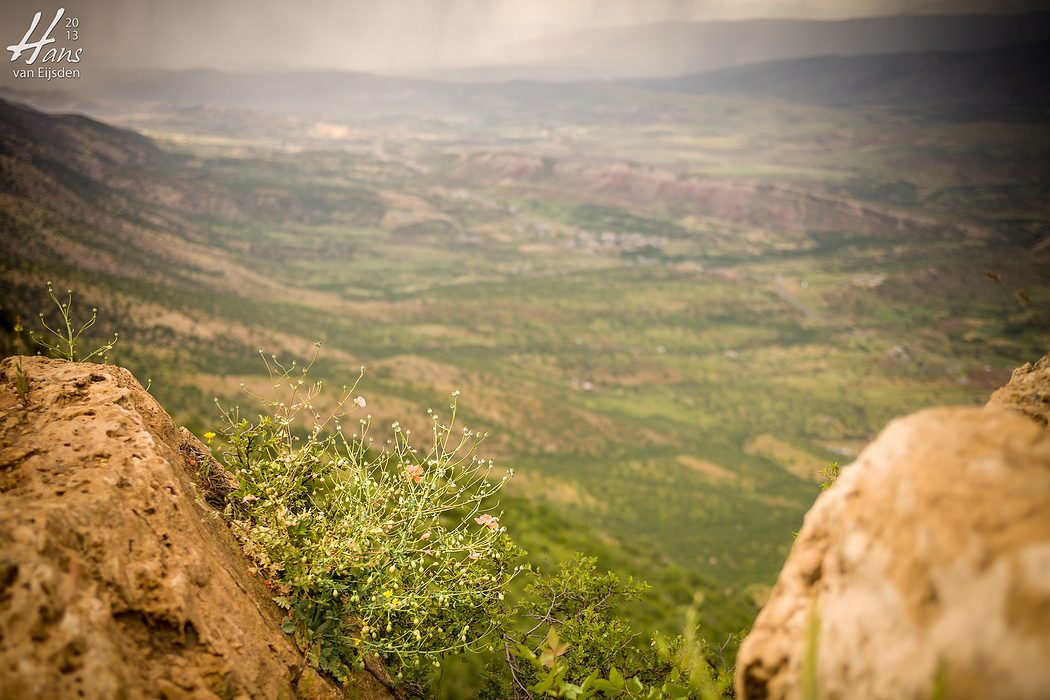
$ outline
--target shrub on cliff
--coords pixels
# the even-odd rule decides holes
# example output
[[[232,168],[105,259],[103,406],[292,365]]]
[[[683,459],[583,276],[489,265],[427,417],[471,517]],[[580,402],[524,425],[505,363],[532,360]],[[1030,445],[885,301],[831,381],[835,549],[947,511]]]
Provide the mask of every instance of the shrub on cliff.
[[[502,626],[502,602],[510,580],[523,569],[516,564],[519,552],[487,500],[510,479],[510,473],[493,480],[493,464],[475,453],[485,436],[458,426],[455,394],[446,420],[431,411],[432,431],[425,448],[416,448],[409,431],[393,423],[390,439],[374,450],[370,416],[357,418],[352,431],[343,426],[367,405],[352,387],[344,388],[335,409],[323,417],[315,407],[322,385],[307,378],[310,367],[284,366],[274,358],[265,358],[275,394],[263,401],[268,412],[249,419],[235,410],[225,411],[225,462],[240,486],[229,497],[228,513],[235,532],[277,595],[275,600],[289,612],[284,626],[316,666],[342,679],[369,654],[376,654],[402,668],[438,663],[442,654],[476,647],[489,632]],[[304,435],[296,430],[304,417],[309,425]]]
[[[513,472],[493,479],[493,464],[475,454],[485,436],[457,426],[457,392],[452,397],[447,420],[430,411],[431,429],[425,449],[415,447],[410,431],[393,422],[389,439],[375,443],[364,397],[356,396],[357,385],[344,387],[333,409],[323,414],[316,408],[323,385],[307,378],[313,362],[301,368],[264,357],[274,394],[260,400],[266,411],[249,419],[236,409],[224,410],[223,459],[239,485],[229,496],[226,512],[238,537],[288,615],[283,625],[314,665],[342,680],[372,654],[385,659],[400,677],[411,678],[420,693],[443,655],[477,651],[489,666],[487,697],[721,698],[731,684],[729,670],[695,634],[695,614],[684,637],[658,637],[641,646],[619,607],[645,590],[646,585],[599,571],[595,559],[578,556],[548,576],[538,576],[517,563],[521,554],[490,504]],[[511,581],[525,570],[529,576],[523,596],[514,604],[505,601]]]
[[[716,649],[697,634],[699,598],[687,613],[684,635],[670,637],[656,633],[647,644],[640,644],[628,620],[617,613],[626,602],[638,597],[648,586],[598,569],[596,559],[578,555],[547,576],[533,576],[527,587],[527,595],[512,613],[522,630],[504,632],[506,670],[492,681],[484,697],[522,699],[536,697],[575,698],[645,698],[651,700],[689,699],[716,700],[732,696],[732,674],[725,658],[725,646]],[[735,634],[725,644],[739,643]]]

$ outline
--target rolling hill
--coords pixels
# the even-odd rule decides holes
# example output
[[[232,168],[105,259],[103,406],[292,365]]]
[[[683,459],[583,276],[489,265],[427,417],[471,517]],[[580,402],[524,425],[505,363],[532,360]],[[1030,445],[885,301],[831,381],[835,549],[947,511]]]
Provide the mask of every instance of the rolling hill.
[[[910,53],[868,56],[822,56],[744,66],[663,81],[654,81],[638,84],[657,90],[693,94],[733,94],[759,99],[769,98],[828,105],[862,104],[879,105],[937,105],[944,109],[956,105],[980,105],[985,108],[1037,106],[1050,104],[1050,42],[1043,41],[982,51]]]
[[[288,169],[292,162],[206,160],[162,148],[147,138],[76,115],[48,115],[0,99],[0,354],[33,352],[24,333],[14,331],[19,318],[30,328],[37,309],[52,316],[41,290],[45,279],[75,289],[75,315],[96,304],[102,312],[91,338],[122,334],[115,360],[132,369],[172,408],[177,420],[201,432],[217,424],[211,394],[250,407],[254,401],[235,388],[243,378],[251,387],[262,381],[256,348],[303,359],[319,337],[329,344],[317,368],[330,382],[352,377],[363,357],[376,361],[370,407],[383,420],[402,415],[407,425],[420,418],[425,401],[438,397],[418,390],[427,368],[442,365],[389,347],[390,323],[407,316],[395,303],[348,299],[327,289],[316,276],[304,281],[295,262],[346,268],[356,257],[336,223],[377,227],[389,206],[364,188],[324,185],[324,172],[306,181]],[[538,488],[574,498],[571,484],[548,486],[534,475],[503,501],[536,565],[547,568],[581,550],[601,557],[603,566],[653,582],[655,589],[630,611],[645,628],[675,629],[680,611],[699,589],[707,592],[705,621],[714,635],[725,635],[746,626],[756,609],[750,596],[610,534],[534,495]]]
[[[7,94],[49,109],[75,108],[110,119],[127,119],[127,115],[156,113],[174,124],[195,128],[206,122],[227,137],[274,131],[301,136],[310,126],[288,120],[329,120],[340,124],[368,124],[370,128],[395,118],[443,131],[469,122],[482,139],[504,125],[538,126],[611,124],[628,125],[662,120],[686,123],[709,108],[701,98],[720,96],[762,101],[770,99],[823,106],[934,107],[943,115],[977,119],[991,110],[1010,112],[1045,106],[1050,98],[1050,40],[979,49],[862,55],[821,55],[749,64],[666,79],[568,82],[500,81],[469,83],[336,72],[239,74],[210,70],[114,74],[80,94],[15,91]],[[1028,35],[1041,35],[1042,15],[1036,15]]]
[[[505,519],[540,561],[556,561],[575,549],[601,550],[607,563],[655,582],[646,620],[671,620],[698,587],[709,592],[713,629],[740,627],[779,567],[826,463],[850,458],[891,417],[933,404],[982,402],[1014,367],[1046,351],[1048,294],[1045,130],[1037,109],[1018,117],[960,121],[928,109],[813,105],[737,95],[690,94],[627,84],[424,85],[386,103],[351,94],[363,110],[330,122],[312,112],[324,99],[303,88],[299,114],[268,114],[267,78],[222,94],[238,77],[207,74],[214,105],[129,100],[110,112],[155,139],[74,116],[46,115],[7,103],[0,105],[0,280],[8,351],[17,345],[13,319],[35,317],[48,278],[102,311],[99,334],[121,330],[116,360],[135,371],[179,421],[200,432],[215,427],[213,400],[252,405],[238,385],[262,392],[268,384],[256,350],[303,359],[323,340],[317,374],[335,385],[352,382],[363,364],[368,405],[377,425],[426,426],[425,408],[443,406],[457,389],[470,425],[491,433],[490,455],[518,469]],[[325,76],[373,87],[387,85],[367,76]]]
[[[510,79],[567,80],[593,79],[662,78],[765,62],[825,55],[854,56],[899,53],[982,50],[1050,38],[1050,12],[1035,12],[1018,15],[995,15],[987,14],[872,17],[837,21],[774,19],[712,22],[674,22],[599,29],[528,41],[509,47],[485,68],[436,73],[437,77],[480,80]]]

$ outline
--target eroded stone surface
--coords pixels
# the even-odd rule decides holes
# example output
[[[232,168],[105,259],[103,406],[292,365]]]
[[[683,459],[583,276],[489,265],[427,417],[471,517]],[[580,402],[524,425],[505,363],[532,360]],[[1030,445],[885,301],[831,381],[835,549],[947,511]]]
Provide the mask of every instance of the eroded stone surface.
[[[941,408],[894,420],[812,507],[769,600],[739,652],[736,682],[738,697],[748,700],[803,698],[803,664],[815,647],[819,696],[825,700],[847,699],[928,700],[939,677],[949,697],[1015,700],[1046,698],[1050,683],[1050,433],[1025,416],[1001,409]],[[815,644],[806,644],[809,631],[815,631]]]
[[[248,573],[247,564],[230,532],[191,477],[197,458],[208,453],[190,434],[178,430],[167,414],[125,369],[24,357],[5,360],[0,366],[0,698],[341,698],[347,694],[310,670],[279,625],[282,616],[260,579]],[[371,675],[356,678],[352,697],[390,697]],[[24,400],[18,395],[14,364],[20,363],[30,385]]]
[[[992,395],[988,403],[989,407],[1015,410],[1020,412],[1047,428],[1050,421],[1050,354],[1033,363],[1028,363],[1014,370],[1010,381]]]

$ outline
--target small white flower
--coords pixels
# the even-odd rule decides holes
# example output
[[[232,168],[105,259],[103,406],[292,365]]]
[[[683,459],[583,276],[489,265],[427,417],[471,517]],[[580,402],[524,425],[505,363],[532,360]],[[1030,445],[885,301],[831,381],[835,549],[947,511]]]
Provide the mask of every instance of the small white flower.
[[[366,399],[362,396],[357,396],[354,401],[359,407],[364,408],[367,404]]]

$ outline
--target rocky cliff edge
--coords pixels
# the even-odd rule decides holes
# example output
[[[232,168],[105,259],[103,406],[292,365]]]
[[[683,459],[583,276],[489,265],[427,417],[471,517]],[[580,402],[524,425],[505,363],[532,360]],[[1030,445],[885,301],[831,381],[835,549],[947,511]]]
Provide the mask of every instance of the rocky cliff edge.
[[[1050,432],[1046,428],[1050,393],[1050,357],[1016,370],[1010,383],[995,394],[986,408],[937,408],[892,421],[812,506],[769,599],[739,651],[736,679],[737,697],[746,700],[842,699],[928,700],[932,699],[1041,700],[1050,696]]]
[[[0,362],[0,698],[95,698],[290,699],[389,698],[384,673],[361,672],[344,690],[313,672],[279,626],[282,616],[261,579],[254,575],[219,513],[207,501],[221,502],[224,479],[198,477],[210,458],[207,448],[174,422],[126,369],[24,356]],[[20,364],[26,382],[20,386],[15,367]]]

